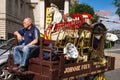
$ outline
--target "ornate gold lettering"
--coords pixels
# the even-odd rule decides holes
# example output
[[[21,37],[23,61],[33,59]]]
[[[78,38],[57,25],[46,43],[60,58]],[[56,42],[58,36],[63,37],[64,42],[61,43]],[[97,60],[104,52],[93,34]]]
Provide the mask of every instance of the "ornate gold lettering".
[[[77,67],[73,67],[73,71],[76,72],[74,71],[79,71],[80,70],[80,66],[75,66]]]
[[[96,71],[94,71],[89,74],[96,74]]]
[[[94,62],[93,65],[97,65],[101,63],[99,62]]]
[[[90,64],[86,64],[81,66],[81,70],[90,69]]]
[[[85,65],[80,65],[72,67],[69,67],[65,68],[64,74],[65,73],[69,73],[78,71],[83,70],[90,69],[90,64],[83,64]]]
[[[68,73],[73,72],[80,71],[80,65],[78,66],[71,67],[65,68],[65,69],[64,73]]]
[[[74,80],[74,77],[73,76],[68,79],[70,80]]]

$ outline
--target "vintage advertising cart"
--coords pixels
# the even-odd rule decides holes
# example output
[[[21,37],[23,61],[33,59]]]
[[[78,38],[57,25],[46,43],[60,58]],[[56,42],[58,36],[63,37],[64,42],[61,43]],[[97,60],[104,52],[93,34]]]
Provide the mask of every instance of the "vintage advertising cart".
[[[105,56],[104,51],[104,43],[107,29],[106,28],[102,23],[95,23],[92,25],[91,26],[86,23],[78,24],[81,23],[79,20],[75,20],[67,23],[64,23],[64,27],[62,27],[63,23],[57,24],[59,28],[57,32],[57,34],[55,31],[54,34],[56,33],[57,37],[56,40],[45,40],[44,38],[40,38],[40,46],[36,50],[31,53],[35,56],[31,56],[29,59],[27,70],[28,71],[23,72],[12,70],[12,67],[16,66],[13,63],[13,58],[12,53],[9,54],[8,63],[1,71],[1,73],[0,78],[3,80],[28,80],[106,80],[105,75],[104,77],[104,72],[115,69],[114,68],[115,58],[110,56]],[[45,55],[46,53],[48,56],[47,58]],[[70,27],[74,25],[76,27]],[[36,57],[35,54],[38,54]]]
[[[27,62],[27,70],[23,72],[16,70],[11,69],[15,66],[13,63],[13,55],[11,50],[10,52],[7,63],[3,65],[0,69],[0,79],[3,80],[107,80],[104,75],[104,72],[112,70],[114,70],[115,60],[115,58],[110,56],[106,56],[104,53],[104,46],[107,30],[105,26],[101,23],[97,23],[91,24],[90,23],[91,16],[88,14],[74,14],[70,16],[68,16],[72,18],[67,21],[62,22],[53,24],[48,27],[45,32],[44,37],[40,37],[40,46],[37,48],[31,51],[29,58]],[[18,44],[16,39],[15,42],[9,44],[12,45],[14,43]],[[52,20],[54,21],[58,20],[56,19],[57,20]]]

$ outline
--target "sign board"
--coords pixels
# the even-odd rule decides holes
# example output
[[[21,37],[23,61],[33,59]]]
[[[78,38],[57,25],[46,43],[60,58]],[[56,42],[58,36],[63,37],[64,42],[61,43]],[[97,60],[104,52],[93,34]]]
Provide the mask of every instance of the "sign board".
[[[46,10],[46,25],[45,30],[52,21],[52,14],[48,14],[48,12],[50,7],[47,7]]]
[[[109,57],[108,56],[107,61],[109,61],[104,64],[100,64],[102,63],[98,60],[94,61],[96,60],[92,61],[84,62],[73,64],[65,64],[64,66],[64,70],[62,74],[63,74],[62,79],[63,80],[75,80],[79,78],[91,75],[93,75],[105,72],[106,71],[113,70],[114,69],[113,64],[114,66],[114,59],[115,61],[114,57]],[[110,62],[112,63],[107,63]]]

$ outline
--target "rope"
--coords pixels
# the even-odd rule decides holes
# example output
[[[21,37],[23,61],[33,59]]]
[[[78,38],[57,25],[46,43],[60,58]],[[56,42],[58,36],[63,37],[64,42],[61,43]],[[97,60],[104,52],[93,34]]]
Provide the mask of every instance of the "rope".
[[[15,40],[15,38],[10,38],[12,39],[7,40],[7,42],[2,44],[1,46],[0,44],[0,48],[2,48],[4,46],[8,46],[6,45],[10,44],[11,41]],[[12,46],[10,46],[7,50],[0,54],[0,56],[1,56],[7,52],[8,50],[12,49]]]
[[[0,54],[0,56],[1,56],[7,52],[7,51],[11,49],[11,47],[7,49],[7,50]]]

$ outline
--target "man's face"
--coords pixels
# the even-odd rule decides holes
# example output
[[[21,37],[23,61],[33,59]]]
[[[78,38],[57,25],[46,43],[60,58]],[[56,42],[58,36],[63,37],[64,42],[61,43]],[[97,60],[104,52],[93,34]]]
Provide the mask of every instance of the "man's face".
[[[24,28],[29,28],[31,25],[31,20],[27,18],[25,20],[24,18],[23,24]]]

